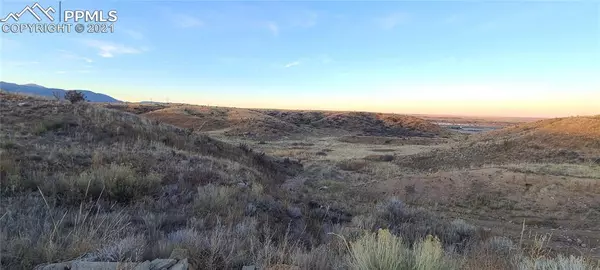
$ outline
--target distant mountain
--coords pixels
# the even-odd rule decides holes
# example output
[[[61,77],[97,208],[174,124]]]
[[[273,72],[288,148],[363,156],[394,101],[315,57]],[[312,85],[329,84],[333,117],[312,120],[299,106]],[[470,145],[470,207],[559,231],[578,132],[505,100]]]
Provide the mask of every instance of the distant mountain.
[[[59,92],[61,97],[63,97],[65,92],[69,90],[54,88],[47,88],[43,86],[35,84],[28,84],[22,85],[6,82],[0,81],[0,89],[8,92],[30,94],[41,96],[53,97],[53,92]],[[88,90],[76,90],[83,93],[88,101],[93,102],[121,103],[122,102],[114,98],[104,94],[98,93],[93,92]]]

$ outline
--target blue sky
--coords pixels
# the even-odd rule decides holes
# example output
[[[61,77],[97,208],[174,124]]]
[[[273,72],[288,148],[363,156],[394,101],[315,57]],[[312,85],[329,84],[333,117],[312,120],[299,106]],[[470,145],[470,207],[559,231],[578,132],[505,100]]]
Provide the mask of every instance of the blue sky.
[[[466,114],[524,116],[555,116],[600,113],[600,1],[265,1],[62,1],[63,9],[117,10],[118,17],[113,34],[2,34],[1,53],[1,78],[6,81],[102,92],[126,101],[155,100],[226,106],[380,111],[384,112]],[[1,16],[13,11],[20,11],[28,1],[3,1]],[[58,6],[58,1],[40,1],[44,6]]]

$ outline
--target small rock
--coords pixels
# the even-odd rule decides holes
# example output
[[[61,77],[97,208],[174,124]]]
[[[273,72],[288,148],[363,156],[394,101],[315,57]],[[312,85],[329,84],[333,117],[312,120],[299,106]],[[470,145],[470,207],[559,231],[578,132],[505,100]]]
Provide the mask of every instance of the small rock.
[[[188,263],[187,259],[182,259],[176,264],[170,268],[168,269],[173,270],[187,270],[188,268]]]
[[[577,241],[576,239],[577,244],[581,244],[583,241],[582,240],[578,238]]]
[[[583,244],[582,242],[581,247],[586,248],[587,246],[584,242]]]
[[[29,106],[29,103],[25,102],[20,102],[22,103],[18,103],[19,108],[20,107]]]
[[[71,263],[55,263],[53,264],[52,264],[37,266],[33,269],[35,270],[58,270],[71,269]]]
[[[152,270],[167,269],[175,264],[177,261],[173,259],[156,259],[152,261],[149,269]]]
[[[129,269],[133,269],[136,265],[136,263],[129,263],[107,262],[92,262],[76,261],[78,262],[73,262],[70,269],[73,270],[108,270]]]
[[[147,260],[137,265],[134,269],[135,270],[148,270],[150,269],[150,265],[151,265],[150,261]]]

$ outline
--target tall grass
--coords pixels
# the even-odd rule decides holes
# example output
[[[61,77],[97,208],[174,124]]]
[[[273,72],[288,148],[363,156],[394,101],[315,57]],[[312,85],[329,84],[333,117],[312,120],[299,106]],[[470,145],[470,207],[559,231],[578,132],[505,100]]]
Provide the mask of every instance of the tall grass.
[[[368,233],[350,244],[350,253],[349,268],[356,270],[370,270],[374,269],[383,270],[413,269],[420,270],[455,269],[456,262],[446,257],[440,241],[431,235],[416,243],[412,249],[399,237],[393,235],[387,230],[380,230],[376,233]]]

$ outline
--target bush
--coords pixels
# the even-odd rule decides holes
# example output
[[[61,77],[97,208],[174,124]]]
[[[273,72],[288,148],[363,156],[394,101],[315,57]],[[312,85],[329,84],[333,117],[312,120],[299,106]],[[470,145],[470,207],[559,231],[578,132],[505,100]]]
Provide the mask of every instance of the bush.
[[[386,203],[380,204],[377,214],[377,225],[381,228],[387,228],[393,233],[401,237],[410,244],[424,238],[430,234],[439,238],[442,244],[446,247],[454,248],[458,252],[462,252],[470,244],[479,240],[480,236],[476,228],[462,220],[456,220],[449,222],[424,209],[409,207],[401,201],[396,199],[392,199]]]
[[[379,234],[369,233],[367,234],[351,244],[351,259],[349,265],[351,269],[360,270],[378,269],[383,270],[408,269],[408,250],[407,248],[400,238],[393,235],[387,230],[379,230]]]
[[[146,196],[155,194],[159,190],[162,177],[158,174],[152,173],[145,175],[141,175],[128,166],[113,164],[107,166],[103,166],[85,171],[77,176],[66,177],[57,183],[55,191],[64,196],[61,199],[72,202],[78,202],[87,198],[91,198],[95,199],[99,197],[107,198],[111,200],[123,203],[134,201]]]
[[[430,235],[423,240],[417,242],[412,250],[398,237],[393,235],[387,230],[379,230],[377,234],[368,233],[351,244],[350,251],[351,258],[349,263],[350,269],[363,270],[377,269],[382,270],[412,269],[423,270],[452,269],[458,269],[457,264],[445,256],[441,243],[438,238]]]
[[[536,258],[522,257],[518,265],[518,270],[531,270],[529,269],[536,270],[590,270],[599,269],[592,266],[586,263],[582,257],[576,257],[572,255],[568,257],[561,255],[557,256],[559,257],[553,258]]]
[[[366,162],[362,160],[343,160],[339,162],[338,161],[337,166],[338,168],[345,171],[359,171],[363,169],[367,166],[367,162]]]
[[[235,203],[235,195],[237,192],[235,188],[226,186],[218,186],[211,183],[207,185],[198,187],[198,194],[195,201],[195,208],[198,213],[202,215],[215,214],[225,213],[230,210],[232,210],[232,204]]]
[[[64,99],[70,101],[71,103],[75,103],[84,101],[88,101],[87,100],[84,94],[81,92],[74,90],[68,90],[70,91],[66,91],[64,95]]]

